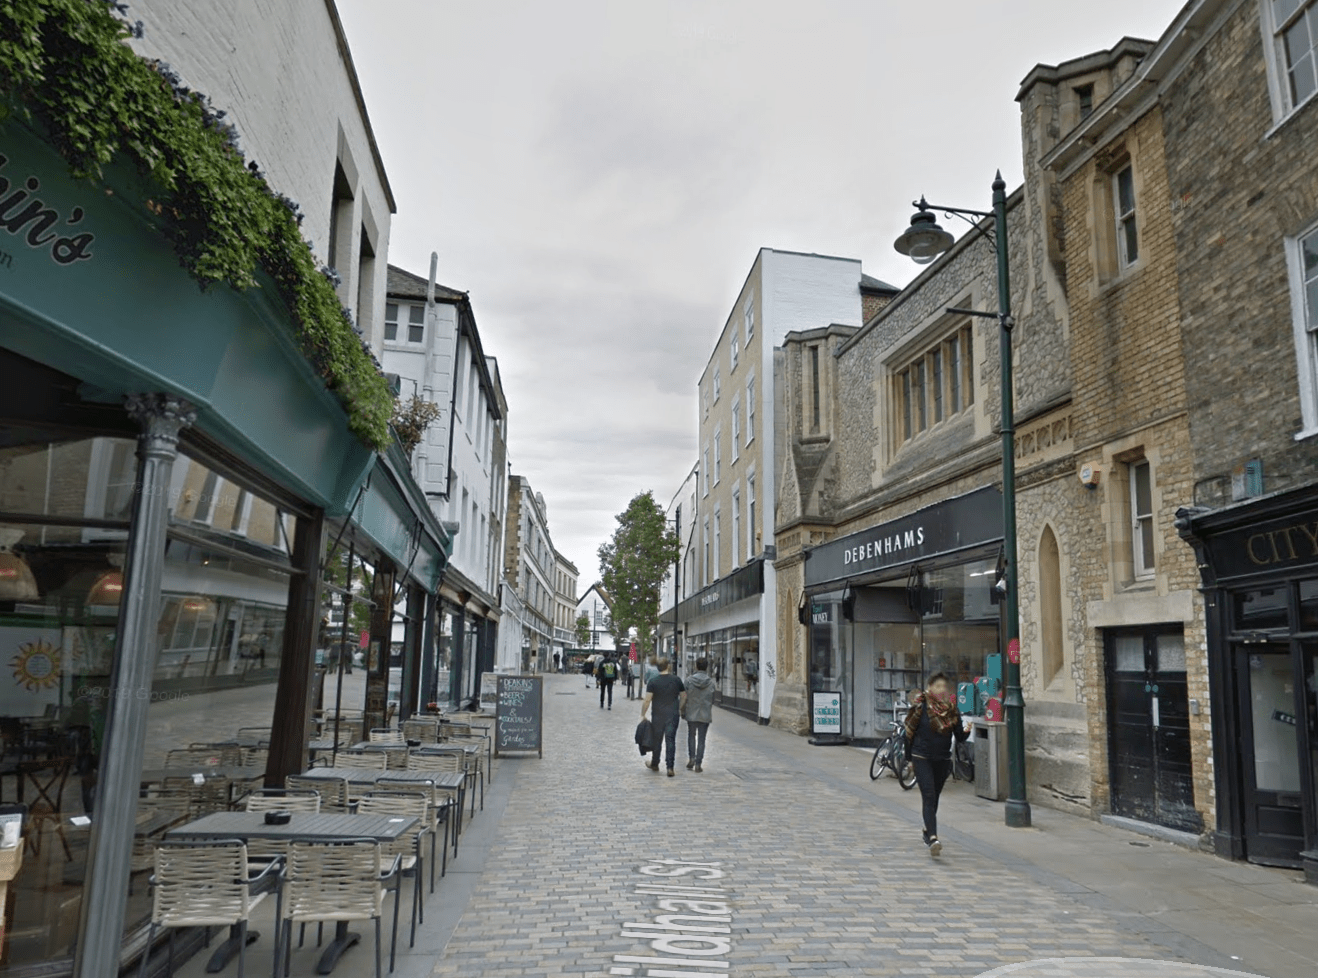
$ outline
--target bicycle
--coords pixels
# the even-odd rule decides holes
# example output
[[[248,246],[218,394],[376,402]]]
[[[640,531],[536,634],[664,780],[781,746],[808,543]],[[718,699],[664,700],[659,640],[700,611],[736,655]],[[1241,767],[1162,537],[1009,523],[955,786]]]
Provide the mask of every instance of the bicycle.
[[[897,779],[904,790],[909,790],[917,783],[913,765],[907,756],[904,723],[898,720],[893,720],[890,734],[877,748],[871,763],[870,776],[872,780],[878,780],[886,769],[890,770]]]

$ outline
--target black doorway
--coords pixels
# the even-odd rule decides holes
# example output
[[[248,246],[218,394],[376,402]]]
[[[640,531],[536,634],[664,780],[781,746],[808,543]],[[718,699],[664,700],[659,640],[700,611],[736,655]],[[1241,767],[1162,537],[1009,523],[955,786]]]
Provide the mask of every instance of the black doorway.
[[[1305,836],[1300,725],[1307,712],[1304,696],[1296,694],[1312,683],[1315,654],[1310,648],[1298,664],[1289,644],[1278,643],[1233,645],[1241,736],[1245,855],[1251,861],[1269,865],[1298,867]]]
[[[1108,630],[1105,635],[1111,805],[1114,814],[1190,832],[1200,832],[1203,822],[1195,807],[1183,628],[1178,625]]]

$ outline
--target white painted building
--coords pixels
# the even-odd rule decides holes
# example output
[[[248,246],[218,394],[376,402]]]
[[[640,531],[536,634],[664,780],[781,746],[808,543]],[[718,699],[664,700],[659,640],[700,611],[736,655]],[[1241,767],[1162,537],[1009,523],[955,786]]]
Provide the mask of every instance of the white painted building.
[[[585,591],[576,601],[574,620],[584,615],[589,621],[590,638],[585,647],[593,651],[606,652],[615,650],[620,646],[612,630],[611,600],[598,581]]]
[[[763,248],[758,253],[722,327],[698,386],[699,452],[693,591],[677,608],[687,658],[708,656],[723,704],[766,722],[771,718],[779,663],[774,527],[777,477],[774,446],[780,397],[775,380],[775,354],[789,332],[836,325],[861,326],[865,291],[883,284],[863,276],[860,260]]]
[[[339,272],[339,295],[379,359],[383,340],[382,324],[391,215],[397,210],[370,122],[347,40],[333,0],[304,0],[280,5],[275,17],[267,0],[226,0],[224,4],[181,3],[176,0],[133,0],[130,16],[145,22],[144,36],[129,43],[138,54],[168,63],[188,87],[204,93],[237,129],[246,158],[261,168],[270,184],[303,208],[302,230],[318,260]]]
[[[696,463],[666,508],[665,515],[672,528],[678,532],[681,545],[680,557],[677,565],[662,582],[660,593],[660,607],[659,646],[663,653],[671,657],[675,655],[674,636],[674,600],[676,591],[678,601],[686,600],[699,588],[697,543],[699,467]],[[684,670],[690,671],[690,664],[682,654],[677,655]]]
[[[433,690],[437,701],[464,702],[479,690],[479,673],[494,670],[499,619],[506,481],[506,406],[496,367],[485,355],[468,294],[435,283],[433,257],[431,279],[424,278],[391,265],[388,270],[387,298],[383,320],[383,368],[395,380],[404,401],[415,395],[438,406],[440,413],[413,454],[413,472],[437,517],[455,528],[454,549],[440,591],[439,622],[442,668],[450,671],[450,691]]]

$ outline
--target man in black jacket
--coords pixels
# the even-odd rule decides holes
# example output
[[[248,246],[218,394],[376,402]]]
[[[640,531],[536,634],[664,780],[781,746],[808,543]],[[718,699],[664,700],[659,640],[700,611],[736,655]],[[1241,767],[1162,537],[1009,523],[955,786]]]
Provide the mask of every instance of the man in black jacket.
[[[645,697],[642,704],[641,717],[645,718],[653,703],[653,757],[646,767],[658,772],[661,749],[666,748],[667,774],[673,778],[676,748],[676,736],[679,724],[681,700],[685,692],[685,686],[680,678],[671,674],[669,660],[662,658],[655,664],[660,673],[647,684]]]
[[[618,673],[618,665],[613,653],[608,653],[598,664],[596,674],[600,691],[600,707],[604,708],[607,693],[608,709],[611,710],[613,689]]]

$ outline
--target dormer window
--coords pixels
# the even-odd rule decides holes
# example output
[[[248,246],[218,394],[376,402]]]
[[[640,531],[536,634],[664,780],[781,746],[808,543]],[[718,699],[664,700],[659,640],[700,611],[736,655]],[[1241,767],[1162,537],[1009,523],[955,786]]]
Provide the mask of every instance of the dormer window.
[[[1092,114],[1094,106],[1094,87],[1091,83],[1086,85],[1078,86],[1074,89],[1077,98],[1079,109],[1079,117],[1081,121],[1087,118]]]

